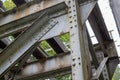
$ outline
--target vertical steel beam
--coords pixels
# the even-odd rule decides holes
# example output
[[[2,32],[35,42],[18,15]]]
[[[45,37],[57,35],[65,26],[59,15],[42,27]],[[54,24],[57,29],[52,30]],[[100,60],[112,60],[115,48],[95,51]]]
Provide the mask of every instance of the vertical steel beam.
[[[85,51],[84,41],[83,34],[84,30],[83,32],[83,27],[81,22],[81,18],[78,2],[78,0],[68,0],[68,17],[69,21],[70,35],[71,52],[72,62],[72,79],[75,80],[88,80],[88,76],[89,74],[87,72],[86,60],[84,54],[86,54]]]
[[[83,33],[83,35],[85,48],[83,49],[85,50],[84,57],[86,58],[86,62],[87,70],[85,74],[89,74],[85,77],[87,77],[88,75],[88,79],[91,79],[92,73],[91,75],[92,71],[91,69],[92,69],[90,56],[89,43],[87,31],[87,27],[85,23],[83,26],[84,35]],[[84,63],[85,63],[85,62],[84,61]]]

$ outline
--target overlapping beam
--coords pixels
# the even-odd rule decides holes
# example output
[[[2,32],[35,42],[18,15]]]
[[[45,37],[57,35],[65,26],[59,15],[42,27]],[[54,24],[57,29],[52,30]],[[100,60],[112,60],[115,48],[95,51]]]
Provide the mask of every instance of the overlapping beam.
[[[91,79],[95,80],[99,79],[100,75],[102,72],[105,65],[108,60],[108,57],[104,58],[97,69],[98,70],[94,73],[97,75],[93,76],[93,78]]]
[[[53,19],[59,21],[55,26],[55,27],[50,30],[52,31],[48,31],[50,32],[46,34],[39,40],[38,41],[50,38],[54,36],[56,36],[70,31],[71,35],[72,38],[71,38],[74,43],[72,47],[72,51],[70,52],[74,53],[77,52],[76,54],[72,54],[73,62],[72,61],[73,65],[72,68],[76,70],[77,68],[82,69],[81,68],[81,65],[83,65],[81,62],[83,62],[87,61],[82,58],[85,57],[85,55],[82,55],[84,52],[83,46],[84,47],[85,47],[82,42],[81,39],[84,39],[81,37],[83,37],[82,33],[80,34],[78,33],[80,32],[76,33],[79,29],[73,29],[73,27],[68,27],[70,24],[68,20],[68,18],[71,16],[67,15],[66,16],[66,11],[68,10],[61,10],[62,8],[66,9],[66,6],[64,2],[63,3],[59,2],[61,3],[57,5],[55,5],[56,3],[54,4],[55,6],[53,8],[49,8],[48,10],[48,8],[44,10],[41,9],[29,14],[26,15],[22,14],[25,16],[19,16],[18,20],[16,19],[17,20],[12,19],[12,20],[5,23],[4,22],[3,20],[4,25],[3,23],[0,28],[3,29],[3,32],[1,32],[1,38],[7,36],[9,34],[15,33],[20,31],[26,28],[28,28],[26,27],[32,24],[28,24],[34,21],[37,16],[35,14],[39,13],[39,15],[44,12],[46,10],[51,14],[55,13],[55,14],[50,16],[50,17],[55,18]],[[93,2],[92,2],[87,5],[82,5],[80,8],[81,13],[82,14],[78,15],[77,16],[77,20],[82,23],[80,24],[81,23],[77,24],[77,25],[83,33],[82,26],[85,22],[87,19],[87,18],[92,10],[96,2],[97,1]],[[50,71],[41,72],[41,71],[43,68],[42,66],[41,70],[40,70],[36,69],[36,71],[31,75],[28,74],[30,73],[26,73],[25,75],[27,74],[28,76],[24,76],[20,77],[22,76],[20,75],[15,77],[18,79],[19,77],[20,79],[25,78],[23,79],[29,78],[27,77],[30,76],[34,77],[34,74],[36,73],[41,75],[42,75],[42,73],[50,72],[51,74],[51,72],[53,69],[54,68],[49,69]],[[102,29],[101,27],[100,29],[101,31],[98,32],[102,32],[104,33],[98,33],[100,34],[98,36],[102,37],[97,39],[101,39],[102,43],[105,39],[105,41],[110,40],[110,39],[107,32],[105,31],[104,30],[104,29],[106,30],[104,27],[102,31]],[[52,59],[54,60],[48,60],[49,63],[47,63],[47,62],[43,60],[44,63],[39,63],[40,65],[44,65],[45,62],[46,65],[45,66],[52,62],[52,63],[57,59]],[[57,9],[55,10],[59,9],[62,5],[64,6],[58,10],[62,12],[56,16],[56,13],[56,12],[60,13],[57,11],[55,12],[53,11],[52,13],[51,9]],[[65,68],[62,70],[66,69],[64,70],[70,70],[70,66],[67,65],[67,69],[66,66],[64,66],[61,68]],[[84,78],[86,78],[84,74],[81,76],[80,77],[78,76],[73,78],[79,79],[81,77],[81,79]],[[18,48],[19,49],[18,51],[19,53],[20,48],[24,48],[24,45],[23,45]],[[59,71],[61,67],[59,67],[59,68],[57,67],[55,71]],[[75,48],[74,44],[78,45],[77,49],[75,49],[76,47]],[[76,64],[79,63],[80,67],[80,68],[77,66],[76,68]],[[2,34],[7,31],[4,30],[8,30],[8,33],[5,33],[3,36]],[[80,41],[76,36],[76,35],[78,36],[80,35]],[[79,48],[81,49],[81,51],[77,51],[79,47],[81,47],[83,48]],[[77,74],[83,71],[76,72],[78,71],[72,71],[75,72]],[[95,18],[97,13],[93,13],[93,16],[95,16]],[[29,19],[31,20],[27,22],[29,22],[29,23],[24,24]],[[75,42],[79,42],[82,45],[79,45]],[[45,0],[44,2],[39,3],[41,4],[45,4]],[[104,22],[102,21],[97,21],[97,23]],[[81,15],[81,22],[80,19],[78,17],[79,16]],[[40,6],[37,5],[33,7],[35,7],[38,6],[40,9]],[[12,23],[15,22],[19,22],[15,24]],[[16,29],[12,27],[15,27],[16,25],[17,28]],[[85,66],[82,66],[83,68],[87,68]],[[7,29],[3,28],[3,26],[8,28],[5,28]],[[81,59],[78,61],[75,59]],[[84,71],[86,71],[87,74],[87,70],[84,69]],[[101,17],[97,17],[99,16],[96,17],[101,19]],[[25,40],[29,42],[29,40],[26,40],[26,37]],[[74,38],[78,39],[75,41]],[[81,60],[83,60],[84,61],[78,62]],[[26,72],[22,71],[25,72],[21,75],[24,75],[24,74]],[[64,63],[61,63],[59,60],[60,64],[62,64]],[[54,64],[50,65],[52,66],[53,65],[54,67]],[[102,26],[106,27],[104,25],[104,24]],[[75,32],[75,36],[73,35]],[[37,37],[37,38],[39,37],[35,36],[33,37]],[[24,43],[24,39],[23,37],[23,41]],[[5,62],[3,59],[3,63]],[[0,61],[0,65],[2,64]],[[38,73],[37,70],[40,71]],[[73,74],[73,76],[77,76],[75,75]],[[96,24],[99,25],[100,27],[100,24]],[[17,26],[20,25],[19,27],[17,27]],[[27,66],[28,67],[31,67],[29,66],[31,65]],[[25,66],[24,70],[26,68],[26,67]],[[56,2],[58,0],[54,1]],[[51,2],[53,1],[49,2],[52,4]],[[34,13],[35,17],[33,15]],[[3,17],[4,19],[6,18],[4,17]],[[23,25],[21,25],[19,24],[23,24]],[[102,34],[105,33],[105,35]],[[8,53],[7,51],[6,55]],[[11,51],[10,54],[12,54]],[[36,63],[35,66],[37,66]],[[32,67],[34,67],[33,64]],[[36,67],[34,68],[39,68],[37,67]],[[13,15],[15,16],[14,13]],[[1,21],[0,24],[2,21],[1,19]],[[17,40],[18,41],[19,37]],[[11,47],[13,48],[12,45]],[[30,48],[29,50],[31,51]],[[42,11],[41,13],[41,10],[42,10]],[[77,14],[79,14],[78,12]],[[64,21],[63,19],[64,17]],[[61,25],[62,23],[62,27]],[[82,56],[81,58],[81,54]],[[7,55],[6,57],[8,57]],[[11,59],[9,60],[11,61]],[[11,63],[13,62],[9,62]],[[83,63],[85,64],[87,63]],[[54,32],[55,31],[57,32]],[[22,38],[21,39],[22,41]],[[9,49],[8,50],[9,52]],[[77,54],[78,53],[80,54]],[[79,56],[76,56],[77,55]],[[28,69],[30,68],[27,68]]]
[[[46,2],[47,3],[52,7],[45,9],[47,8],[44,8],[45,10],[40,11],[42,10],[35,11],[32,9],[30,8],[36,8],[34,9],[38,8],[36,3],[36,6],[32,6],[29,8],[27,9],[33,11],[32,13],[28,13],[29,16],[25,15],[22,13],[23,11],[27,11],[26,8],[21,10],[20,10],[16,13],[7,14],[5,18],[4,16],[0,21],[0,38],[2,38],[11,34],[16,33],[23,30],[29,26],[30,26],[31,22],[33,22],[38,16],[40,14],[44,11],[46,11],[51,14],[54,13],[58,12],[59,11],[55,11],[55,9],[62,11],[58,13],[60,14],[58,14],[55,16],[57,16],[61,15],[61,17],[60,18],[56,18],[59,22],[59,23],[56,27],[51,30],[53,31],[51,31],[42,38],[42,40],[45,39],[51,38],[51,37],[59,35],[64,33],[69,32],[69,28],[67,27],[68,25],[68,19],[67,15],[63,15],[63,16],[61,14],[64,14],[68,12],[64,10],[66,8],[66,6],[64,2],[59,4],[58,5],[56,1],[58,0],[51,0],[53,1],[48,2],[50,1]],[[82,24],[84,24],[88,17],[94,7],[96,3],[96,1],[92,1],[94,2],[91,2],[85,5],[81,5],[80,7],[81,17]],[[19,16],[19,18],[15,19],[13,18],[17,15],[20,14],[18,15],[23,15],[25,16]],[[55,1],[57,5],[56,6],[54,2],[54,5],[50,5]],[[5,22],[9,20],[10,20],[9,22]],[[41,2],[41,6],[43,5]],[[60,25],[61,23],[62,25],[62,26]],[[6,17],[9,16],[11,17]],[[55,31],[54,33],[52,32]],[[61,10],[62,8],[63,10]],[[30,12],[29,10],[28,12]],[[14,24],[15,23],[17,24]]]
[[[89,48],[92,59],[93,64],[94,64],[96,70],[99,66],[99,62],[98,62],[95,50],[92,44],[92,42],[88,33],[88,40]],[[102,80],[103,80],[103,75],[100,75],[99,79]]]
[[[0,78],[3,75],[12,67],[23,57],[28,50],[32,48],[32,46],[34,46],[38,45],[40,38],[46,34],[52,27],[57,24],[57,22],[53,20],[49,21],[49,17],[47,15],[43,14],[25,31],[11,44],[5,49],[4,50],[0,56],[1,56],[0,61]],[[46,22],[50,21],[49,22],[49,23]]]
[[[5,17],[1,18],[0,23],[1,21],[0,25],[0,29],[1,27],[0,32],[0,37],[2,37],[4,35],[10,35],[11,33],[18,32],[25,29],[27,27],[41,14],[45,11],[49,13],[50,14],[52,14],[59,11],[59,10],[64,9],[64,11],[66,7],[67,8],[65,4],[66,3],[61,3],[57,5],[56,5],[51,8],[46,9],[42,11],[40,11],[38,10],[37,12],[33,10],[34,9],[36,9],[38,7],[34,8],[32,5],[30,8],[27,9],[31,9],[29,10],[34,11],[30,14],[31,13],[28,13],[29,15],[20,16],[20,17],[14,20],[13,21],[14,17],[15,17],[19,15],[23,15],[24,11],[21,10],[20,12],[13,14],[7,15],[11,17],[9,18],[10,17]],[[6,22],[5,23],[4,25],[2,22]],[[10,20],[11,21],[7,22],[6,21]],[[28,10],[23,9],[26,11]],[[33,12],[35,14],[32,14]],[[32,10],[31,8],[32,7]]]
[[[2,75],[14,65],[15,65],[15,64],[24,53],[25,52],[29,49],[30,45],[29,46],[28,48],[28,44],[30,44],[29,42],[32,42],[33,41],[33,44],[34,42],[32,39],[33,38],[30,38],[31,35],[34,31],[31,31],[31,33],[29,31],[29,29],[22,34],[27,34],[23,36],[22,35],[18,38],[9,46],[1,53],[5,53],[0,56],[2,56],[1,59],[0,66],[1,64],[0,68],[1,66],[0,71],[1,73],[0,74]],[[4,29],[6,33],[6,30],[10,30],[13,29],[12,28],[7,26],[11,26],[11,24],[13,28],[13,25],[15,27],[17,23],[17,25],[24,23],[29,19],[31,20],[32,17],[32,19],[36,18],[32,15],[31,14],[29,18],[28,16],[26,17],[20,18],[19,20],[15,21],[12,21],[7,24],[3,24],[3,26],[1,23],[2,31],[1,33],[5,32],[4,31]],[[60,7],[62,6],[62,10],[64,8],[65,10],[66,6],[64,3],[60,3],[58,6],[57,4],[55,8],[55,5],[53,9],[52,7],[53,11],[54,9],[53,13],[51,10],[52,9],[47,9],[49,13],[50,14],[54,13],[54,11],[56,11],[56,9],[60,8],[60,11],[61,9]],[[82,6],[80,10],[82,10],[83,10],[83,11],[84,12],[88,12],[90,13],[94,6],[96,2],[92,2],[89,4],[85,6],[91,8],[89,9],[85,8],[87,9],[85,10],[82,9],[84,8]],[[54,28],[51,30],[52,36],[51,34],[47,35],[47,36],[51,36],[50,35],[53,37],[55,35],[53,35],[54,33],[53,32],[55,28]],[[34,34],[33,33],[36,42],[37,39],[38,41],[38,36],[37,36]],[[66,19],[66,21],[64,22],[63,23],[64,23],[67,21],[68,21],[67,19],[68,19],[67,15],[65,15],[63,16],[67,18],[64,19],[65,20]],[[21,39],[25,39],[21,41],[24,43],[19,44],[21,43],[17,43],[20,42]],[[11,31],[9,32],[11,33],[15,31],[14,30],[16,31],[16,27],[13,31]],[[86,17],[83,19],[86,20],[85,18],[88,18],[83,13],[84,17]],[[67,26],[67,29],[64,30],[65,31],[66,30],[67,33],[69,30]],[[61,26],[62,23],[58,23],[60,24],[58,26],[56,27]],[[16,50],[16,46],[14,45],[18,45],[17,48]],[[18,29],[20,29],[18,30],[17,31],[19,31],[21,28],[17,28]],[[5,60],[6,56],[7,58],[9,59]],[[37,33],[35,30],[35,33],[38,34],[40,33]],[[84,22],[82,19],[83,23],[81,24],[84,24]],[[14,25],[12,24],[16,22],[16,24],[14,24]],[[9,33],[4,34],[6,35],[9,34]],[[64,29],[62,26],[62,30],[63,30]],[[6,17],[3,19],[2,19],[3,21]],[[56,18],[56,20],[58,19],[60,18]],[[58,32],[56,33],[60,33],[60,31]],[[18,53],[20,52],[20,54],[16,54]],[[66,24],[63,24],[65,26]],[[8,28],[6,29],[5,29],[6,27]],[[32,45],[32,43],[31,43],[31,47]],[[8,48],[12,47],[11,48],[11,49]],[[63,19],[60,20],[62,21]],[[36,25],[38,26],[37,23]],[[35,29],[37,30],[36,27]],[[61,33],[62,32],[64,31],[61,31]],[[90,14],[87,15],[88,16]],[[2,22],[1,20],[0,22]],[[24,29],[23,27],[22,29]],[[59,30],[61,30],[60,28]],[[27,32],[28,30],[28,34]],[[31,40],[32,40],[32,41],[29,41]],[[15,54],[14,52],[15,50]],[[9,56],[8,54],[9,52]],[[40,13],[39,14],[40,16]],[[67,25],[68,27],[68,24]]]

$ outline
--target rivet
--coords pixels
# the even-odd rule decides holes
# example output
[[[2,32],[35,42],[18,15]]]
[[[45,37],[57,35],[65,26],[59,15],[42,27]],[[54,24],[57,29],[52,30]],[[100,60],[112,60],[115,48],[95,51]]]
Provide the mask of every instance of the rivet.
[[[72,23],[72,21],[69,22]]]
[[[76,64],[71,65],[74,67],[75,67]]]
[[[75,58],[71,59],[74,61],[75,61]]]

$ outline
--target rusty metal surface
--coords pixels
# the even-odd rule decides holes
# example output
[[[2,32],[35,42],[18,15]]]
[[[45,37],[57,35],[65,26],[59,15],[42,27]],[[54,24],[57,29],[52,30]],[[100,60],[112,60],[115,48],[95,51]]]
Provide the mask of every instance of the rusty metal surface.
[[[80,9],[77,8],[79,8],[79,4],[78,4],[77,0],[68,0],[68,9],[69,7],[68,14],[69,20],[70,36],[70,44],[71,50],[72,64],[71,68],[72,66],[72,79],[75,80],[80,80],[78,79],[83,80],[88,80],[90,75],[89,73],[89,69],[87,68],[88,64],[86,63],[88,63],[86,59],[84,59],[88,56],[86,56],[87,52],[86,50],[87,50],[85,43],[86,42],[84,38],[84,34],[85,32],[83,28],[84,26],[82,25],[81,16]]]
[[[41,12],[37,11],[37,12],[33,10],[35,8],[36,10],[36,7],[33,7],[32,5],[32,9],[30,9],[32,11],[31,15],[29,12],[29,16],[24,14],[26,10],[25,11],[23,10],[24,11],[19,11],[17,15],[17,13],[8,15],[8,17],[4,17],[0,19],[0,29],[1,27],[0,32],[0,36],[3,36],[3,32],[5,36],[6,35],[9,35],[10,33],[14,33],[15,31],[18,32],[22,30],[23,30],[31,24],[29,23],[31,23],[41,14],[45,11],[50,14],[51,16],[56,12],[58,12],[63,9],[65,10],[67,7],[65,3],[61,3],[48,9],[46,9],[43,11],[39,11]],[[19,18],[15,19],[13,18],[20,15],[25,15],[23,16],[25,17],[21,16]],[[36,14],[33,14],[34,13]],[[27,24],[29,25],[26,25]]]
[[[47,15],[43,14],[34,22],[36,23],[34,23],[25,31],[11,44],[5,49],[3,50],[1,55],[0,56],[1,56],[0,61],[0,77],[4,74],[13,66],[20,60],[18,59],[22,59],[22,57],[26,54],[24,53],[28,51],[26,50],[29,50],[32,46],[36,46],[34,45],[40,43],[38,42],[40,38],[44,35],[53,27],[54,27],[55,24],[57,24],[57,22],[53,20],[51,21],[50,21],[49,20],[49,18]],[[48,22],[48,20],[49,22],[49,23],[45,23]]]
[[[90,79],[90,75],[89,71],[90,67],[89,63],[91,62],[86,61],[90,59],[85,57],[89,57],[89,56],[85,54],[89,53],[87,42],[85,35],[86,34],[84,28],[83,29],[84,24],[88,17],[90,13],[91,13],[93,17],[91,17],[92,22],[93,24],[95,23],[94,27],[99,27],[94,29],[94,32],[97,28],[99,31],[98,35],[98,39],[101,40],[101,43],[111,40],[105,25],[102,15],[98,6],[98,5],[95,6],[95,5],[97,1],[95,1],[89,2],[89,0],[80,0],[80,4],[83,3],[82,5],[77,4],[77,0],[36,0],[34,4],[34,1],[33,1],[29,4],[30,5],[26,4],[15,10],[17,12],[11,11],[9,11],[3,14],[0,14],[1,19],[0,20],[0,38],[2,38],[11,34],[19,32],[28,28],[39,15],[45,11],[46,11],[50,14],[50,18],[55,19],[53,20],[58,21],[56,25],[46,34],[39,40],[37,41],[39,42],[42,40],[48,39],[53,37],[56,36],[63,34],[67,32],[70,32],[71,40],[71,52],[72,56],[71,58],[70,54],[66,54],[50,58],[46,60],[40,60],[40,61],[28,64],[23,68],[21,72],[18,73],[15,77],[16,79],[21,80],[21,79],[30,80],[34,78],[43,77],[47,75],[51,75],[54,76],[53,73],[55,74],[58,73],[65,73],[66,71],[71,72],[71,64],[72,66],[72,78],[78,80],[76,79],[86,80]],[[108,44],[104,44],[106,52],[111,54],[107,55],[110,56],[115,56],[116,54],[115,52],[116,50],[111,51],[111,47],[115,48],[114,47],[114,45]],[[105,72],[102,72],[103,76],[106,79],[108,79],[107,67],[106,64],[103,70],[106,70]],[[115,67],[117,63],[115,63],[114,67],[111,67],[111,64],[112,66],[114,61],[110,63],[109,62],[108,68],[113,70],[110,71],[114,73]],[[34,40],[25,40],[29,38],[24,37],[24,38],[20,40],[26,39],[22,42],[26,41],[25,44],[27,41],[30,42]],[[9,52],[3,51],[5,52],[12,55],[12,54],[11,50],[8,49]],[[2,65],[2,67],[6,67],[6,65]],[[33,36],[36,39],[39,37]],[[15,45],[17,47],[14,47],[15,49],[19,48]],[[38,56],[37,51],[35,55]],[[1,60],[0,65],[1,67],[2,62]],[[10,56],[6,55],[5,58]],[[23,46],[26,45],[22,43]],[[13,52],[14,50],[12,46],[12,48]],[[100,62],[102,60],[99,60],[99,64]],[[11,57],[10,60],[11,61],[12,61]],[[97,62],[97,66],[98,68],[98,64]],[[19,52],[22,52],[22,48],[21,51]],[[32,49],[33,48],[29,49],[32,50]],[[1,68],[0,71],[2,71]],[[98,70],[101,71],[103,71],[102,70]],[[104,75],[107,74],[107,76]],[[85,5],[84,2],[84,1],[85,1]],[[68,10],[68,15],[67,13]],[[67,7],[68,5],[68,9]],[[89,65],[89,69],[88,67]]]
[[[6,17],[7,20],[11,20],[9,21],[11,22],[5,25],[0,24],[1,25],[0,28],[0,38],[7,36],[11,34],[16,33],[23,30],[28,27],[30,26],[30,25],[34,20],[38,16],[37,12],[36,14],[34,10],[33,12],[35,13],[33,15],[27,16],[24,18],[21,17],[21,19],[17,20],[13,22],[12,23],[12,17],[13,19],[15,15],[16,15],[18,14],[14,14],[13,15],[10,19]],[[84,24],[88,17],[94,7],[96,3],[96,1],[89,3],[85,5],[80,6],[81,18],[82,24]],[[58,36],[61,32],[62,33],[68,32],[66,30],[68,24],[68,20],[66,15],[65,17],[67,18],[61,20],[59,19],[61,18],[57,18],[61,21],[58,22],[61,22],[58,24],[60,25],[60,23],[63,25],[63,26],[59,27],[60,29],[56,30],[58,29],[53,29],[57,32],[55,33],[59,33],[59,34],[57,34]],[[56,9],[60,7],[61,10],[61,8],[66,8],[65,4],[63,3],[59,4],[56,6],[52,6],[55,8],[50,7],[52,8],[46,9],[44,10],[48,12],[50,11],[50,13],[53,12],[51,13],[57,12],[53,9],[57,8]],[[60,13],[56,16],[58,16],[62,14],[67,12],[63,10],[61,11],[63,12],[56,11]],[[21,14],[21,10],[20,12],[17,13]],[[62,27],[66,28],[64,29],[60,27]],[[39,14],[43,12],[44,11],[40,12]],[[10,15],[7,16],[9,16],[13,14],[8,14]],[[52,36],[53,35],[54,37],[54,34],[51,35]],[[54,12],[51,11],[52,9],[53,11]],[[51,34],[53,32],[49,33]],[[59,6],[63,6],[61,7]],[[31,21],[32,18],[32,22]],[[14,24],[15,23],[17,24]],[[60,30],[62,31],[59,31]]]
[[[42,60],[29,64],[24,67],[22,71],[18,73],[15,77],[15,79],[20,80],[26,80],[30,79],[28,80],[34,79],[39,77],[40,78],[44,77],[45,76],[53,75],[54,76],[53,74],[55,73],[58,74],[62,72],[64,73],[65,72],[67,71],[65,70],[70,71],[71,70],[70,65],[71,67],[71,58],[70,53],[65,53],[67,54],[64,54],[56,56],[49,58],[46,60]]]

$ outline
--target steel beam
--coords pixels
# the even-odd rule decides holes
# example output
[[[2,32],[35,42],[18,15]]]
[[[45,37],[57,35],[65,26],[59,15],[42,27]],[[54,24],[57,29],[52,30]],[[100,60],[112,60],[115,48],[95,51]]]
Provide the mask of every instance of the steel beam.
[[[49,19],[47,15],[44,14],[40,16],[29,28],[25,31],[11,44],[5,49],[3,50],[1,55],[0,56],[1,56],[0,61],[0,77],[3,75],[12,67],[24,56],[28,49],[29,50],[33,45],[34,47],[36,43],[37,45],[41,37],[45,35],[52,27],[57,24],[57,22],[53,20],[50,21],[49,24],[45,22],[48,22]]]
[[[107,65],[110,78],[111,80],[113,76],[118,65],[120,61],[118,58],[118,55],[117,58],[110,59],[108,60],[108,64]]]
[[[71,58],[70,53],[65,53],[67,54],[64,54],[56,56],[46,59],[48,60],[43,60],[45,59],[32,63],[27,65],[23,68],[21,72],[18,73],[15,77],[16,80],[26,80],[30,79],[28,80],[37,79],[35,78],[39,79],[45,77],[45,76],[49,78],[50,76],[50,75],[54,77],[55,77],[55,74],[57,77],[57,74],[62,74],[60,73],[67,74],[65,73],[66,71],[71,72]]]
[[[103,59],[100,64],[98,68],[97,67],[97,71],[94,73],[97,75],[93,76],[92,80],[93,79],[94,80],[98,80],[100,76],[101,72],[102,74],[103,69],[106,64],[107,60],[108,62],[108,57],[107,57]],[[106,80],[106,79],[105,78],[105,80]]]
[[[36,13],[37,14],[32,17],[36,17],[34,16],[38,17],[38,13],[41,13],[39,12],[45,9],[49,8],[56,5],[56,6],[60,3],[65,2],[65,0],[50,0],[52,1],[46,0],[41,0],[43,1],[39,0],[40,1],[36,0],[33,0],[35,1],[31,3],[34,3],[30,6],[28,8],[27,4],[25,8],[25,6],[23,7],[17,8],[16,12],[14,9],[10,11],[3,13],[5,14],[0,14],[1,15],[5,15],[7,16],[2,16],[0,21],[0,25],[5,25],[6,23],[10,23],[11,22],[19,19],[24,18],[24,20],[26,20],[25,17],[34,14],[32,13]],[[63,5],[58,7],[61,9],[64,9],[62,8],[66,6]],[[53,8],[52,10],[51,8],[51,12],[54,12]],[[30,16],[29,19],[31,20]]]
[[[6,45],[4,42],[0,41],[0,48],[3,49],[7,46]]]
[[[40,14],[44,11],[47,11],[49,13],[54,13],[59,12],[54,10],[56,9],[60,10],[58,8],[60,7],[61,12],[60,11],[58,15],[57,13],[57,16],[61,16],[61,14],[65,13],[68,11],[61,10],[61,8],[64,8],[65,10],[66,6],[65,3],[62,3],[58,4],[54,6],[52,4],[52,7],[41,11],[42,10],[38,10],[37,12],[32,9],[34,8],[35,8],[36,10],[37,6],[34,7],[34,6],[32,6],[29,8],[29,10],[33,11],[32,15],[31,16],[29,12],[29,16],[24,15],[26,17],[21,16],[19,19],[15,19],[13,22],[13,17],[14,19],[15,15],[21,14],[19,15],[23,15],[22,10],[23,10],[23,9],[16,13],[12,14],[8,14],[6,17],[2,17],[4,18],[0,20],[1,24],[0,22],[0,38],[7,36],[11,34],[16,33],[20,31],[22,31],[26,28],[31,25],[31,24],[38,16]],[[67,14],[65,17],[63,14],[63,17],[57,18],[55,19],[59,20],[59,24],[55,26],[59,26],[55,28],[43,37],[42,40],[45,39],[51,38],[51,37],[59,35],[65,33],[69,31],[69,28],[67,27],[68,25],[68,19]],[[94,2],[91,2],[85,5],[81,5],[80,7],[81,17],[82,24],[84,24],[88,17],[94,7],[96,3],[96,1],[92,1]],[[53,0],[47,3],[50,5],[50,3],[53,4],[50,2],[54,1],[58,1],[57,0]],[[6,19],[11,21],[7,22],[6,22]],[[4,24],[1,22],[5,22]],[[10,16],[10,18],[8,17],[7,16]],[[31,7],[33,8],[31,9],[30,9]],[[62,26],[60,25],[61,23],[62,25]],[[52,32],[55,31],[55,33]],[[24,11],[26,11],[25,9]],[[4,21],[1,21],[2,20]],[[17,24],[14,24],[15,23]]]
[[[2,35],[7,35],[5,36],[12,34],[12,33],[21,31],[25,30],[26,27],[30,26],[32,22],[34,22],[35,19],[41,14],[45,12],[46,12],[52,16],[53,14],[58,12],[62,10],[63,12],[60,13],[62,14],[64,13],[68,11],[63,11],[66,10],[67,7],[65,3],[64,2],[53,6],[41,11],[41,10],[37,12],[34,10],[32,9],[36,9],[40,7],[33,7],[33,5],[31,9],[31,7],[29,8],[32,12],[33,10],[33,13],[28,15],[24,15],[24,17],[22,16],[21,17],[14,20],[13,21],[11,20],[15,18],[14,17],[19,15],[23,15],[24,12],[26,11],[28,10],[26,10],[22,12],[23,11],[17,12],[20,14],[15,13],[15,15],[13,14],[10,15],[10,19],[9,17],[5,17],[1,18],[1,19],[0,22],[3,22],[1,21],[2,19],[4,23],[5,22],[7,23],[4,24],[0,23],[0,27],[1,28],[0,31],[0,37],[4,36]],[[6,22],[7,21],[10,20],[9,22]]]
[[[108,54],[105,49],[104,43],[106,42],[104,41],[110,41],[111,40],[109,35],[105,24],[103,19],[102,15],[98,6],[98,4],[97,4],[90,15],[88,19],[93,30],[93,32],[94,32],[101,47],[105,55],[109,55]]]
[[[56,53],[61,54],[59,53],[64,53],[68,52],[67,48],[65,46],[62,41],[61,41],[59,37],[54,37],[46,40],[49,44],[55,51]]]
[[[37,59],[44,58],[48,57],[48,56],[43,50],[43,49],[38,46],[33,52],[32,55],[33,53],[33,57],[34,55]],[[12,35],[16,38],[23,32],[18,32],[20,33],[18,33]],[[28,59],[30,57],[29,55]],[[30,53],[30,55],[31,55],[31,54]]]
[[[46,58],[48,57],[48,55],[42,48],[38,46],[33,53],[33,57],[34,55],[37,59]]]
[[[9,45],[12,41],[7,37],[0,40],[4,43],[4,44]]]
[[[100,30],[101,33],[101,37],[102,37],[103,41],[108,41],[112,39],[110,37],[109,34],[101,12],[98,4],[96,4],[92,12],[91,12],[90,17],[92,15],[94,16],[96,24],[97,23],[97,26],[99,26],[98,29]],[[89,21],[91,21],[89,20]],[[89,18],[88,18],[89,19]],[[97,37],[97,36],[96,37]]]
[[[87,31],[87,27],[85,23],[83,26],[83,33],[84,31],[83,35],[85,48],[84,50],[85,50],[84,56],[86,59],[86,63],[85,61],[86,65],[86,66],[90,66],[87,68],[87,70],[85,74],[90,74],[85,76],[89,78],[87,79],[91,79],[92,73],[91,75],[92,71],[91,69],[92,69],[91,59],[89,47],[89,43]]]
[[[91,40],[89,34],[88,35],[88,40],[89,48],[92,59],[93,64],[94,64],[96,70],[99,66],[99,63],[97,59],[96,53]],[[102,80],[103,80],[103,75],[100,75],[99,79]]]
[[[100,47],[98,48],[97,49],[95,45],[95,47],[97,59],[99,63],[99,64],[103,61],[104,57],[105,59],[104,54],[101,48]],[[111,80],[109,74],[107,64],[105,64],[104,69],[103,67],[102,73],[104,80],[107,80],[105,79],[110,80]],[[98,46],[100,46],[99,44]]]
[[[71,50],[72,66],[72,79],[75,80],[87,80],[89,79],[89,75],[90,75],[88,70],[87,67],[88,66],[87,61],[85,58],[87,57],[86,54],[87,54],[85,49],[86,49],[84,41],[85,42],[86,42],[84,38],[84,32],[81,20],[81,16],[80,11],[78,8],[79,8],[78,0],[68,0],[68,16],[69,20],[70,36],[70,42]]]
[[[113,0],[109,0],[111,9],[112,9],[113,14],[116,22],[119,33],[120,35],[120,15],[119,17],[120,9],[120,1]]]

